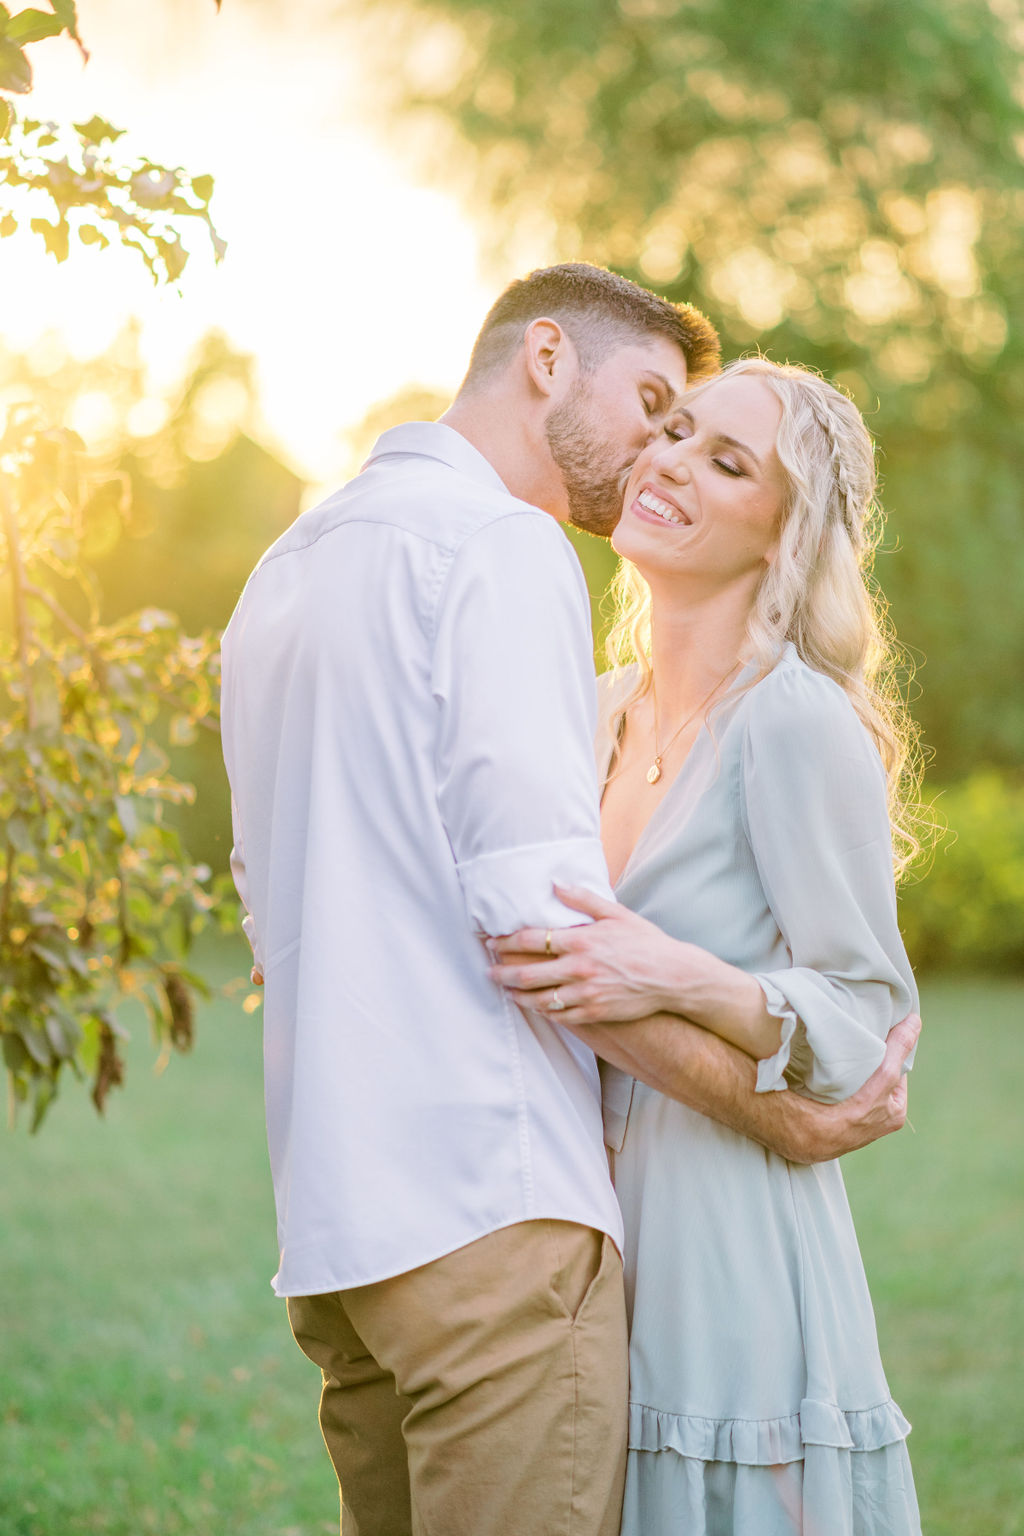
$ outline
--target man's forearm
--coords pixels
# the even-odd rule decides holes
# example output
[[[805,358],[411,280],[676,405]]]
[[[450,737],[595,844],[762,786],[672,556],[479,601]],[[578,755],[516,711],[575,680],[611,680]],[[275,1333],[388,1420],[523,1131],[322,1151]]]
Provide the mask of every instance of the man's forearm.
[[[756,1064],[748,1055],[717,1036],[676,1015],[658,1014],[637,1022],[580,1027],[573,1031],[602,1058],[660,1091],[793,1161],[810,1163],[830,1159],[863,1144],[864,1138],[853,1133],[845,1105],[824,1106],[788,1090],[757,1094],[756,1089]]]

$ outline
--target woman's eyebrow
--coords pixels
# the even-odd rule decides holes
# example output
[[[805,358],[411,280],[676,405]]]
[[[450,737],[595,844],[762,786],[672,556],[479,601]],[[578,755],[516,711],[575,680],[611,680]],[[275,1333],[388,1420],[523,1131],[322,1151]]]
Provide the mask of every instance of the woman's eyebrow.
[[[738,449],[748,455],[760,469],[764,467],[761,458],[749,445],[733,437],[721,432],[712,432],[715,441]],[[677,407],[674,414],[685,418],[692,428],[696,425],[692,412],[685,407]]]
[[[739,440],[723,434],[717,434],[717,440],[723,443],[736,448],[748,455],[759,467],[763,467],[762,462],[758,454],[748,445]]]

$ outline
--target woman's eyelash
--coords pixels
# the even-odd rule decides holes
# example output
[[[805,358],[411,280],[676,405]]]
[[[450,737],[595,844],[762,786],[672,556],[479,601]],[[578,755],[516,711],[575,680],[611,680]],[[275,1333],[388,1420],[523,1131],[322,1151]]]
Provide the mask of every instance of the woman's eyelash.
[[[692,429],[686,423],[680,422],[676,423],[666,422],[662,429],[664,435],[673,441],[682,441],[692,435]],[[730,461],[717,457],[713,457],[712,462],[715,466],[732,477],[737,478],[743,477],[746,473],[743,468]]]

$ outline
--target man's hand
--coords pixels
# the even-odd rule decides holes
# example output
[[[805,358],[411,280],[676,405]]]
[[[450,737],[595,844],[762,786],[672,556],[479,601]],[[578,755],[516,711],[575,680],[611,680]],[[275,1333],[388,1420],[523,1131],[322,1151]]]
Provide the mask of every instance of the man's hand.
[[[794,1091],[756,1093],[756,1064],[750,1057],[717,1036],[678,1016],[659,1015],[640,1022],[576,1028],[573,1032],[612,1065],[792,1161],[807,1164],[828,1161],[900,1129],[907,1116],[907,1085],[901,1070],[920,1033],[921,1021],[916,1015],[909,1016],[889,1032],[882,1064],[851,1099],[835,1104],[822,1104]]]
[[[811,1162],[822,1161],[853,1151],[902,1128],[906,1120],[908,1099],[908,1077],[901,1071],[920,1034],[922,1023],[919,1015],[909,1015],[888,1033],[883,1061],[873,1074],[851,1098],[838,1105],[825,1108],[819,1134],[811,1137],[810,1155],[798,1160]]]

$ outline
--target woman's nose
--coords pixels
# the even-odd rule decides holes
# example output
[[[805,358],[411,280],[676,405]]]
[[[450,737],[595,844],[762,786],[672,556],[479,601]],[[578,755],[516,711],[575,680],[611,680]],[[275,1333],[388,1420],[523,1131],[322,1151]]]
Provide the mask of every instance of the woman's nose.
[[[682,483],[687,482],[691,476],[691,472],[687,447],[688,440],[670,440],[663,445],[655,449],[652,455],[652,466],[664,477]]]

